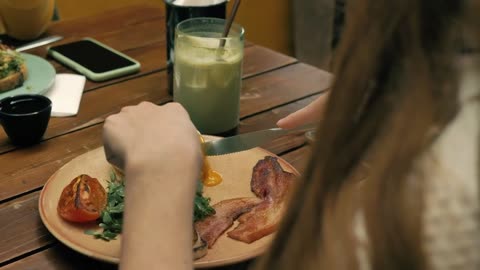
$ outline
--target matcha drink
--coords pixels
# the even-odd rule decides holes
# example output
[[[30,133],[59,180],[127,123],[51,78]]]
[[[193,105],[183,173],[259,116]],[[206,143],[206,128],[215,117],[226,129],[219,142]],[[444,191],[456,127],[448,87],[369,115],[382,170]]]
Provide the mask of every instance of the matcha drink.
[[[216,22],[218,26],[217,31],[208,32],[203,29],[183,35],[178,34],[179,30],[177,27],[177,35],[175,43],[174,68],[174,101],[181,103],[187,110],[193,122],[199,131],[204,134],[216,134],[231,130],[237,126],[239,121],[239,107],[242,71],[243,47],[243,36],[235,38],[228,37],[224,48],[219,48],[220,35],[224,20],[216,19],[208,19],[209,24]],[[199,27],[199,23],[191,26],[193,28]]]

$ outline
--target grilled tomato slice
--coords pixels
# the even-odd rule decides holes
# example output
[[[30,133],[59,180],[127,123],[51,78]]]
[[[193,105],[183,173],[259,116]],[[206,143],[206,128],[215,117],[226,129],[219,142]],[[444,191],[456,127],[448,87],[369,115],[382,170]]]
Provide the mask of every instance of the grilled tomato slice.
[[[93,221],[99,218],[104,207],[105,209],[107,197],[106,192],[98,180],[87,175],[83,174],[70,181],[72,182],[63,189],[58,205],[57,210],[60,216],[66,220],[73,222],[86,222]]]

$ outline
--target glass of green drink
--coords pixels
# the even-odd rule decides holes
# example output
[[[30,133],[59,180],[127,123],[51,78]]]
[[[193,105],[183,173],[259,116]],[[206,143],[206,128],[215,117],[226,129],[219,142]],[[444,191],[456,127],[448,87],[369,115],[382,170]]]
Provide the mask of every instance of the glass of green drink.
[[[227,37],[222,37],[226,20],[214,18],[194,18],[182,22],[177,25],[175,38],[174,61],[174,89],[173,93],[174,101],[183,105],[188,112],[192,121],[200,132],[204,134],[216,134],[227,133],[236,128],[239,122],[239,110],[244,40],[244,30],[239,24],[233,24]]]

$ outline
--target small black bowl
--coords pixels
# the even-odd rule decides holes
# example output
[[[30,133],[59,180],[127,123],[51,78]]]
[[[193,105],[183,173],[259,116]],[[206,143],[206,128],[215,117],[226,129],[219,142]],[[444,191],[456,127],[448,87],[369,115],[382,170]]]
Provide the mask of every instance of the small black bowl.
[[[0,100],[0,123],[13,144],[21,146],[31,145],[40,141],[46,130],[51,115],[52,103],[50,99],[41,95],[16,95],[18,96],[8,97]]]

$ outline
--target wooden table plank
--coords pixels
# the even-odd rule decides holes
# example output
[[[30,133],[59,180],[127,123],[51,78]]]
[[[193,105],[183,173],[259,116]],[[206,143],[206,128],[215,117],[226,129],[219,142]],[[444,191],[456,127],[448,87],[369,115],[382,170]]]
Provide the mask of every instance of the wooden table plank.
[[[271,109],[286,102],[284,100],[293,101],[301,99],[308,95],[312,95],[329,88],[331,83],[331,76],[329,73],[305,64],[299,63],[300,64],[291,65],[281,69],[263,75],[255,78],[255,80],[248,80],[244,81],[241,99],[241,111],[248,112],[260,112]]]
[[[273,51],[267,48],[260,46],[253,46],[244,48],[243,78],[248,78],[276,69],[272,67],[277,67],[277,68],[296,63],[299,62],[294,58],[290,57]]]
[[[0,269],[5,270],[43,270],[47,269],[64,270],[77,270],[84,269],[107,270],[112,270],[117,269],[116,265],[101,262],[87,257],[74,251],[67,247],[57,242],[53,247],[42,251],[7,265]]]
[[[166,37],[165,33],[166,29],[165,21],[165,17],[161,14],[154,19],[151,19],[147,17],[143,17],[136,19],[137,23],[133,24],[128,24],[123,27],[115,29],[103,30],[101,25],[94,27],[83,33],[60,31],[55,31],[55,26],[52,27],[54,34],[63,35],[64,39],[55,44],[61,44],[70,42],[87,37],[95,38],[106,44],[111,46],[120,51],[127,51],[133,48],[137,48],[146,46],[160,42],[166,43]],[[111,24],[121,24],[125,23],[125,17],[116,17],[109,14],[105,14]]]
[[[40,219],[38,209],[38,198],[39,192],[27,195],[0,206],[0,229],[2,237],[2,241],[0,241],[0,263],[4,262],[17,256],[44,246],[53,241],[53,237],[43,225]],[[8,233],[10,232],[15,232],[12,234]]]
[[[47,269],[64,270],[112,270],[117,269],[116,265],[101,262],[87,257],[74,251],[59,243],[57,243],[51,248],[47,249],[5,266],[2,270],[43,270]],[[210,268],[213,270],[247,270],[250,261],[240,263],[219,268]]]
[[[67,20],[61,20],[52,24],[47,31],[47,34],[63,34],[67,33],[74,36],[88,36],[96,33],[118,31],[118,30],[128,28],[149,21],[156,21],[160,20],[164,22],[165,15],[164,10],[155,6],[141,5],[132,5],[132,6],[109,10],[108,12],[99,15],[95,15]]]
[[[67,135],[54,138],[28,148],[21,148],[7,154],[0,155],[0,164],[6,164],[0,168],[0,201],[40,188],[51,174],[74,157],[101,145],[101,138],[102,126],[98,124]],[[244,117],[274,108],[283,104],[312,95],[326,89],[329,85],[324,82],[331,76],[324,72],[304,64],[295,64],[263,75],[245,80],[242,95],[240,115]],[[94,106],[102,106],[103,99],[96,99]],[[270,80],[264,80],[266,76]]]
[[[124,106],[137,104],[142,101],[150,101],[159,104],[171,101],[171,96],[167,94],[166,76],[165,72],[158,72],[140,78],[110,85],[84,94],[82,100],[79,110],[79,114],[75,117],[59,118],[51,118],[44,139],[48,139],[96,124],[101,123],[109,115],[117,112]],[[295,63],[295,59],[275,52],[260,46],[252,46],[245,49],[244,69],[246,70],[245,78],[251,77]],[[13,150],[15,146],[11,145],[4,131],[0,129],[0,153]],[[152,54],[159,50],[152,51]],[[154,55],[147,55],[151,57]]]
[[[3,245],[0,242],[0,263],[12,259],[21,255],[38,249],[47,244],[53,243],[54,239],[50,236],[45,237],[44,233],[45,231],[43,224],[39,221],[37,204],[30,207],[16,207],[26,201],[34,201],[38,199],[39,191],[35,191],[8,202],[0,205],[0,213],[6,213],[9,215],[0,215],[5,218],[0,220],[0,235],[15,235],[27,232],[24,237],[37,245],[23,246],[24,238],[12,239],[13,242]],[[272,111],[265,112],[243,120],[239,128],[241,133],[254,130],[258,127],[270,127],[274,125],[277,119],[281,118],[313,101],[318,96],[312,96],[299,101],[290,103],[274,110],[275,117],[272,117]],[[283,137],[266,144],[264,148],[274,153],[279,154],[283,153],[293,148],[301,147],[305,145],[305,136],[301,133]],[[77,147],[71,146],[67,149],[68,155],[62,153],[57,157],[70,159],[95,147],[93,142],[89,145],[78,145]],[[46,163],[42,168],[33,169],[31,175],[46,176],[45,178],[52,174],[59,166],[56,162]],[[36,222],[29,221],[25,223],[25,227],[18,228],[9,224],[14,221],[9,217],[13,215],[24,217],[35,217]],[[83,130],[79,132],[79,138],[86,134],[92,140],[100,145],[100,128],[97,133],[93,133],[88,130]],[[300,163],[290,158],[291,152],[285,155],[287,161],[291,161],[295,167]],[[55,144],[61,148],[65,147],[62,141],[66,136],[61,136]],[[46,179],[36,181],[39,186],[43,185]],[[63,164],[67,160],[58,161]],[[296,168],[301,171],[301,167]],[[14,254],[10,249],[14,250]]]
[[[284,159],[294,166],[302,175],[306,168],[307,168],[308,162],[310,160],[311,152],[311,146],[307,144],[299,148],[289,152],[281,156]]]
[[[92,128],[84,129],[71,134],[68,136],[61,136],[52,140],[48,140],[29,148],[23,148],[0,156],[2,166],[0,169],[0,200],[5,200],[15,196],[41,188],[48,178],[63,165],[75,157],[88,151],[96,148],[101,145],[102,131],[102,127],[98,125]]]

